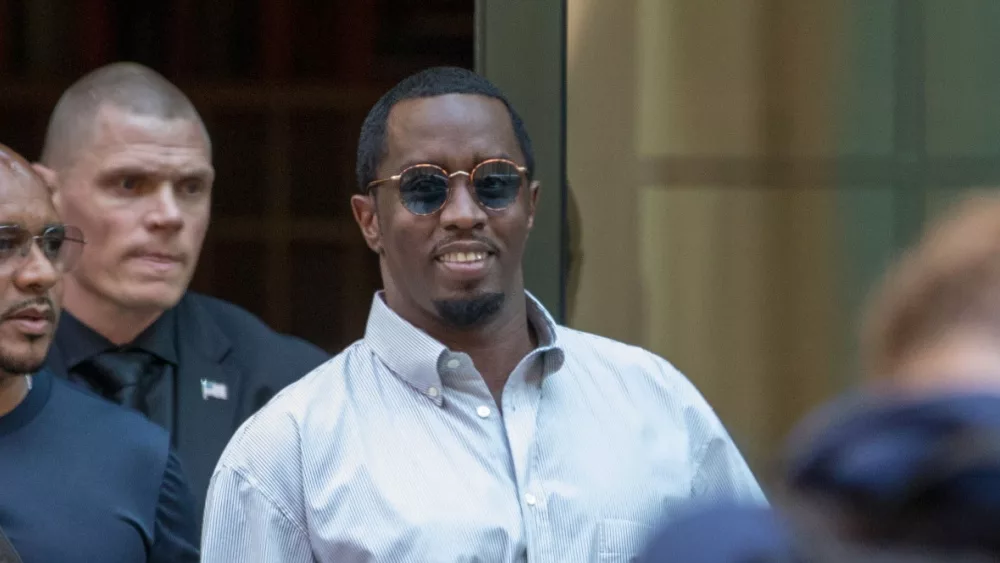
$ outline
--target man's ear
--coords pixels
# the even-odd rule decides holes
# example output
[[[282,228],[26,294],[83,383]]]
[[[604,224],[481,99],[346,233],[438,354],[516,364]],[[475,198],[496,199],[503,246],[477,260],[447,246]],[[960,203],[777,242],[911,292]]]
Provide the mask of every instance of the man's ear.
[[[377,207],[374,195],[370,195],[354,194],[351,199],[351,205],[354,217],[360,228],[363,236],[369,248],[378,254],[381,254],[383,249],[381,239],[380,225],[378,220]]]
[[[528,226],[529,230],[533,228],[534,219],[537,207],[537,203],[540,191],[541,185],[540,181],[534,179],[529,186],[529,196],[528,200],[529,204],[528,217]]]
[[[58,174],[53,170],[37,162],[32,164],[32,167],[36,173],[40,176],[48,188],[53,200],[53,203],[56,208],[57,212],[60,212],[60,206],[59,202],[60,198],[59,181]]]

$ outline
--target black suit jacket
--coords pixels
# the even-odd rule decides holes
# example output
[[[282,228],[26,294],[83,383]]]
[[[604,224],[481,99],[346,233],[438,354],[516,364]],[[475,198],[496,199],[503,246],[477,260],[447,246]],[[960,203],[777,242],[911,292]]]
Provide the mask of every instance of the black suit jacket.
[[[233,304],[189,291],[176,306],[178,367],[176,373],[175,434],[173,441],[197,501],[196,509],[202,513],[209,482],[215,466],[229,440],[238,427],[276,393],[328,359],[329,355],[319,348],[300,339],[273,331],[258,318]],[[60,349],[58,333],[46,361],[46,366],[60,377],[68,377],[68,367]],[[215,393],[203,393],[203,380],[214,386]],[[217,398],[221,392],[224,385],[226,399]]]

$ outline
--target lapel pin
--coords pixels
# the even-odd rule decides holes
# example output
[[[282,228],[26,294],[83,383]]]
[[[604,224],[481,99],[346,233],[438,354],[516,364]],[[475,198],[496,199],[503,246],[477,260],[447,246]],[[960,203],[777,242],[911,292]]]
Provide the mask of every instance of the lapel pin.
[[[201,379],[201,388],[203,400],[214,399],[223,400],[227,400],[228,396],[227,386],[223,383],[218,382],[205,379]]]

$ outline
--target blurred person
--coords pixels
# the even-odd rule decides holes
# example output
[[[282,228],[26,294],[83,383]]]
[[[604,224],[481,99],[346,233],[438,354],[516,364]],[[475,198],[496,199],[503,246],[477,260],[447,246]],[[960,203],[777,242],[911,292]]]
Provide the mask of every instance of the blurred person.
[[[59,319],[62,275],[73,267],[84,243],[79,230],[60,222],[43,181],[23,158],[0,144],[0,376],[0,513],[0,561],[87,563],[98,561],[180,563],[197,561],[197,526],[192,497],[165,431],[136,413],[114,405],[79,387],[56,377],[42,366]]]
[[[867,308],[862,333],[862,348],[869,387],[866,393],[841,405],[837,416],[817,415],[814,425],[826,427],[822,432],[803,432],[794,448],[787,478],[789,487],[800,497],[808,496],[825,507],[824,513],[840,533],[860,541],[942,548],[978,548],[1000,560],[1000,458],[1000,198],[993,195],[967,198],[931,225],[921,239],[889,270]]]
[[[782,484],[771,497],[773,508],[723,504],[700,510],[693,509],[663,525],[640,559],[642,563],[832,562],[895,561],[960,562],[1000,561],[1000,424],[1000,394],[989,392],[941,392],[909,395],[867,392],[836,400],[801,423],[790,439]]]
[[[201,118],[186,96],[158,73],[134,63],[114,63],[91,72],[69,87],[59,100],[51,116],[38,169],[52,189],[56,209],[66,221],[81,227],[88,241],[79,264],[65,279],[65,310],[46,366],[56,374],[84,385],[112,401],[135,408],[168,430],[190,479],[201,508],[213,468],[234,430],[273,394],[327,359],[325,352],[301,340],[272,331],[260,319],[229,303],[188,291],[208,226],[214,174],[211,141]]]
[[[982,553],[1000,561],[1000,444],[1000,393],[986,390],[975,392],[943,390],[933,393],[905,395],[874,393],[845,398],[807,420],[791,440],[785,478],[787,489],[799,506],[810,507],[813,517],[836,536],[861,545]]]
[[[874,557],[901,557],[905,551],[941,561],[1000,560],[1000,401],[1000,197],[976,197],[965,200],[931,226],[922,239],[891,267],[866,309],[861,341],[868,381],[861,390],[826,407],[802,423],[791,439],[782,492],[774,498],[779,513],[740,507],[722,507],[667,526],[647,552],[647,561],[666,561],[668,553],[686,549],[712,555],[688,561],[738,561],[735,554],[760,556],[762,562],[780,554],[808,555],[817,544],[801,525],[804,521],[854,557],[866,549]],[[736,539],[705,545],[708,528],[712,534]]]
[[[384,288],[374,296],[364,338],[281,393],[239,429],[219,463],[209,493],[201,545],[205,562],[567,561],[625,561],[637,553],[654,521],[688,499],[727,498],[764,502],[759,486],[716,415],[686,378],[663,359],[641,349],[559,326],[523,285],[522,259],[540,191],[530,139],[520,118],[502,92],[482,76],[459,68],[432,68],[403,79],[375,104],[362,126],[358,150],[358,194],[351,198],[354,214],[367,243],[379,257]]]
[[[966,199],[932,225],[918,245],[911,249],[889,272],[867,311],[862,340],[866,373],[877,383],[896,390],[925,391],[939,388],[1000,387],[1000,198],[983,196]]]

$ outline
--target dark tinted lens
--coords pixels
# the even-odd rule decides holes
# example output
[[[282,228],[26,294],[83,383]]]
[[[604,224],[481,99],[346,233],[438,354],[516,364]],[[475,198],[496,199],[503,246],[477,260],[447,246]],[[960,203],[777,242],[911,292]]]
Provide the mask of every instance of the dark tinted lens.
[[[20,250],[30,238],[30,233],[21,227],[8,225],[9,226],[0,226],[0,259],[8,258],[18,253]]]
[[[478,198],[485,207],[497,210],[505,209],[515,201],[522,181],[522,177],[516,166],[512,163],[500,161],[482,163],[474,172],[473,183]]]
[[[54,226],[47,229],[37,241],[43,252],[56,267],[64,272],[73,268],[81,253],[84,244],[82,231],[75,227],[67,226]]]
[[[47,258],[54,263],[56,263],[61,250],[64,246],[66,238],[66,231],[64,227],[51,227],[47,229],[39,239],[38,244]]]
[[[431,166],[418,166],[408,170],[402,175],[399,185],[400,196],[403,204],[408,210],[416,214],[430,214],[440,209],[447,199],[449,182],[448,178],[441,170]]]

